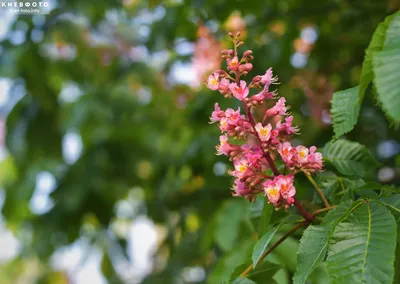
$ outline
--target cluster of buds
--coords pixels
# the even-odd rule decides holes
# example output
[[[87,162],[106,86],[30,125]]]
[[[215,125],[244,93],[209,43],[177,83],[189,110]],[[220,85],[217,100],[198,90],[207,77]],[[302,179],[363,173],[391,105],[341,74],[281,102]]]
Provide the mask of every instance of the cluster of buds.
[[[293,117],[288,112],[289,108],[284,97],[278,98],[276,91],[270,91],[270,86],[277,83],[277,77],[273,76],[272,68],[268,69],[264,75],[255,76],[249,85],[241,77],[247,75],[254,66],[250,63],[254,58],[252,51],[247,49],[239,61],[237,49],[244,42],[237,40],[241,33],[230,34],[234,44],[234,49],[222,51],[222,59],[226,60],[227,70],[218,70],[213,72],[206,81],[207,87],[212,90],[218,90],[224,97],[235,98],[241,102],[245,113],[241,115],[240,108],[234,110],[230,108],[224,111],[216,104],[210,119],[212,123],[218,123],[221,131],[220,144],[216,147],[218,155],[227,155],[234,164],[234,170],[229,172],[235,179],[233,189],[233,196],[243,196],[252,202],[259,193],[266,195],[271,203],[278,209],[282,207],[286,208],[295,203],[294,175],[299,172],[313,172],[322,170],[322,155],[316,151],[316,147],[294,146],[289,142],[292,135],[298,133],[298,128],[292,125]],[[253,114],[255,107],[264,103],[267,99],[276,100],[275,104],[266,111],[261,122],[255,120]],[[272,156],[281,157],[285,167],[284,174],[280,173]],[[252,89],[262,89],[251,94]],[[242,143],[233,142],[237,140],[244,142]]]

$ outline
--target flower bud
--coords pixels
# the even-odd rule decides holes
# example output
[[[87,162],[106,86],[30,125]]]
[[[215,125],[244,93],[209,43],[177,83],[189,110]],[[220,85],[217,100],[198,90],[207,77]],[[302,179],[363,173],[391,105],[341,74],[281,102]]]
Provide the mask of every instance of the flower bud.
[[[253,52],[251,50],[247,50],[243,53],[243,57],[247,57],[251,55],[252,55]]]

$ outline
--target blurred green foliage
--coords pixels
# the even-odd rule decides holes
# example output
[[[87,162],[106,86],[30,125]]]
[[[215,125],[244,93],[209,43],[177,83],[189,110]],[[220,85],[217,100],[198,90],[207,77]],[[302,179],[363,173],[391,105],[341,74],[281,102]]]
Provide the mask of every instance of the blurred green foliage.
[[[111,284],[125,281],[116,270],[113,247],[117,246],[126,251],[127,238],[112,229],[118,221],[129,221],[146,214],[166,233],[155,254],[154,270],[142,283],[193,283],[182,275],[187,267],[203,267],[207,277],[200,282],[226,283],[236,266],[246,261],[256,241],[258,220],[262,213],[262,199],[251,204],[240,198],[232,198],[230,193],[231,179],[227,174],[217,175],[221,167],[228,166],[226,159],[214,155],[219,132],[207,123],[215,101],[220,101],[222,108],[236,104],[204,89],[173,82],[171,75],[177,62],[191,63],[191,56],[176,49],[177,41],[196,42],[199,25],[205,25],[224,47],[228,44],[226,33],[233,24],[226,25],[232,15],[239,15],[244,24],[245,49],[252,49],[255,57],[253,74],[263,74],[271,65],[282,82],[278,89],[291,105],[296,124],[300,126],[302,143],[321,147],[332,138],[333,134],[329,121],[329,101],[334,91],[358,85],[364,52],[378,23],[400,6],[397,1],[319,1],[315,0],[273,1],[205,1],[103,1],[59,1],[56,9],[44,17],[19,16],[12,24],[10,32],[23,30],[26,39],[18,45],[10,37],[1,40],[0,63],[0,76],[13,79],[10,97],[15,98],[12,107],[2,109],[2,119],[6,119],[6,146],[10,155],[0,163],[0,182],[6,195],[2,211],[5,223],[21,241],[22,249],[18,257],[0,269],[1,283],[14,283],[32,264],[37,266],[38,283],[67,283],[67,277],[62,272],[52,271],[48,261],[56,249],[85,237],[104,251],[101,269]],[[400,140],[395,127],[391,128],[380,108],[376,106],[374,90],[368,88],[356,127],[347,137],[367,146],[376,156],[378,143],[387,140]],[[55,205],[44,214],[34,214],[30,208],[30,201],[35,189],[37,175],[45,170],[56,178],[56,187],[50,195]],[[281,245],[267,260],[285,266],[273,278],[279,283],[289,283],[296,268],[297,234]],[[68,132],[81,136],[83,151],[76,161],[68,162],[63,155],[63,138]],[[313,45],[299,41],[301,30],[308,26],[315,28],[319,37]],[[296,186],[299,197],[313,199],[312,188],[304,177],[300,177]],[[121,199],[132,203],[134,215],[118,216],[118,203]],[[299,50],[306,54],[307,65],[296,69],[291,62],[292,55]],[[61,95],[69,83],[76,86],[82,94],[75,100]],[[320,266],[312,275],[312,283],[327,283],[325,268]],[[399,167],[399,154],[388,157],[377,157],[388,167]],[[272,223],[284,216],[284,212],[272,212]],[[398,184],[400,179],[398,172],[389,182]],[[283,225],[279,234],[288,229]]]

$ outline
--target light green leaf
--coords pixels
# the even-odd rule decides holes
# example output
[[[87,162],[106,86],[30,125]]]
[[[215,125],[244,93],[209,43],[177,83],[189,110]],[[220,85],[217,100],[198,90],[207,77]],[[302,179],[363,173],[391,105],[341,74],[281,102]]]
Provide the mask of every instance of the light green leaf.
[[[300,246],[297,255],[297,261],[298,265],[293,280],[294,284],[303,284],[316,267],[324,260],[327,250],[329,241],[335,228],[341,221],[345,220],[354,209],[362,203],[356,202],[352,203],[349,201],[341,204],[326,215],[322,223],[318,226],[314,225],[310,226],[305,230],[300,242]]]
[[[232,284],[256,284],[255,282],[247,278],[241,277],[239,277],[235,279],[232,282]]]
[[[379,102],[381,102],[382,108],[388,116],[396,122],[400,122],[400,67],[400,44],[390,48],[385,48],[381,51],[376,53],[373,58],[373,66],[375,77],[375,85],[377,90]]]
[[[376,202],[365,202],[344,222],[340,223],[336,228],[330,242],[327,260],[327,268],[333,284],[352,283],[392,283],[394,272],[394,260],[396,244],[396,223],[391,213],[383,206]]]
[[[369,84],[374,78],[373,69],[372,59],[375,52],[382,50],[385,42],[386,32],[390,22],[394,15],[392,15],[387,17],[384,21],[379,24],[373,35],[368,47],[365,52],[365,56],[362,67],[361,74],[360,83],[358,92],[359,102],[361,104],[366,90]]]
[[[274,210],[274,206],[272,204],[268,203],[268,198],[264,198],[264,204],[260,220],[258,232],[260,236],[264,235],[268,228],[272,214]]]
[[[352,88],[334,93],[333,98],[331,102],[332,106],[331,108],[331,112],[333,123],[333,128],[336,138],[338,138],[344,134],[351,131],[354,127],[356,125],[360,109],[360,104],[358,98],[358,94],[359,86]]]
[[[280,224],[274,228],[272,228],[263,236],[258,241],[254,247],[252,255],[252,258],[254,267],[256,267],[257,263],[267,247],[270,242],[278,230],[280,226],[282,223]]]
[[[325,160],[331,164],[342,174],[352,176],[358,176],[362,177],[369,171],[377,167],[379,164],[375,159],[368,149],[364,146],[358,143],[345,140],[339,140],[335,142],[327,144],[324,149],[324,156]]]
[[[396,221],[397,225],[397,232],[398,232],[397,236],[397,240],[400,244],[400,194],[395,194],[395,195],[384,197],[379,199],[378,201],[382,204],[389,208]]]
[[[392,15],[388,16],[386,21],[388,21],[388,26],[386,30],[385,40],[384,43],[384,47],[390,47],[388,46],[398,45],[400,42],[400,10]]]

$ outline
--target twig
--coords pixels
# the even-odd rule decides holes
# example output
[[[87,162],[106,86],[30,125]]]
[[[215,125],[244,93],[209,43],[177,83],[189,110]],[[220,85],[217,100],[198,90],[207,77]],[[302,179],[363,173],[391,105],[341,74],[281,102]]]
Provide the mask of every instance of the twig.
[[[294,204],[298,210],[300,214],[304,217],[304,219],[310,222],[312,222],[315,216],[314,216],[308,212],[298,200],[294,199]]]
[[[258,264],[269,254],[280,244],[291,235],[295,232],[302,227],[311,223],[312,222],[307,220],[303,220],[297,224],[277,241],[266,251],[263,253],[257,262],[256,265]],[[324,208],[314,211],[311,215],[314,217],[323,212],[328,211],[336,207],[337,206],[330,206],[332,207]],[[247,275],[253,268],[253,264],[252,264],[244,270],[240,275],[240,277],[243,277]]]
[[[312,215],[315,216],[326,211],[329,211],[335,208],[337,206],[329,206],[331,207],[327,207],[325,208],[319,209],[313,212]]]
[[[329,203],[324,194],[315,181],[312,177],[310,173],[306,172],[304,172],[304,173],[308,179],[317,191],[321,198],[326,208],[327,208],[331,207]]]
[[[305,225],[309,223],[308,221],[305,221],[296,225],[283,236],[276,242],[266,251],[262,254],[260,258],[257,262],[256,265],[259,263],[269,254],[280,244],[291,235],[296,231]],[[253,268],[253,264],[250,265],[250,266],[243,271],[240,275],[240,277],[243,277],[247,275]]]

